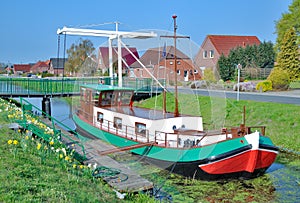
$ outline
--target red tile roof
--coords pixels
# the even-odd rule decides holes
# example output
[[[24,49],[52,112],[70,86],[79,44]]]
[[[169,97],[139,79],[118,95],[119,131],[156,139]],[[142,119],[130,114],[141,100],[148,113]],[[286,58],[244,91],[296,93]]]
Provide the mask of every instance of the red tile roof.
[[[122,54],[122,58],[126,61],[127,65],[129,66],[135,62],[136,61],[134,57],[130,54],[128,50],[123,47],[121,49]],[[100,47],[99,50],[100,53],[104,63],[105,67],[108,67],[109,65],[109,51],[108,47]],[[113,47],[113,52],[112,50],[113,57],[113,62],[116,62],[118,60],[117,57],[117,48],[115,47]],[[139,58],[139,55],[136,48],[131,47],[131,48],[128,49],[138,58]],[[125,67],[124,63],[123,66],[124,67]]]
[[[160,61],[166,59],[174,59],[175,46],[167,46],[167,47],[163,47],[151,48],[146,51],[141,57],[139,60],[145,65],[147,66],[150,65],[155,65],[159,64]],[[177,59],[189,59],[189,57],[179,50],[177,48],[176,51]],[[142,66],[137,62],[136,62],[132,64],[131,67],[135,68],[139,68]],[[162,55],[166,54],[165,55],[165,56]]]
[[[49,67],[46,62],[40,61],[38,62],[31,67],[31,71],[34,72],[36,72],[42,70],[43,72],[43,70],[48,68]]]
[[[25,73],[26,72],[30,72],[30,68],[31,68],[30,64],[14,64],[14,71],[21,71]]]
[[[230,50],[239,46],[242,47],[244,47],[248,45],[258,45],[261,43],[259,39],[255,36],[241,36],[221,35],[208,35],[207,38],[211,41],[218,52],[219,54],[223,54],[222,53],[226,56],[228,56]]]

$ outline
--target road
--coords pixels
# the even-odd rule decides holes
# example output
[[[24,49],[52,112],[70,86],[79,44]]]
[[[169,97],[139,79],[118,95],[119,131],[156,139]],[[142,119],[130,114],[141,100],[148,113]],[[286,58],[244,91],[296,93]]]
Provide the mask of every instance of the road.
[[[300,105],[300,90],[291,90],[293,91],[272,92],[266,92],[262,93],[254,92],[240,92],[239,97],[240,100],[249,100],[265,102],[271,102],[289,104],[293,104]],[[178,92],[182,93],[193,94],[208,96],[215,96],[228,98],[237,99],[237,91],[227,91],[215,90],[199,89],[195,89],[178,87]],[[174,88],[168,88],[169,91],[174,92]]]

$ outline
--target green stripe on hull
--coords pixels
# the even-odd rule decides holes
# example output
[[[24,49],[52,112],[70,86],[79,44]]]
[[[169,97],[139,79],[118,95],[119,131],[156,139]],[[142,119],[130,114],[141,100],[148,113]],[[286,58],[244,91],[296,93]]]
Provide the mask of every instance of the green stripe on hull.
[[[241,147],[247,146],[248,144],[247,140],[243,137],[237,138],[214,144],[200,148],[186,148],[188,149],[180,148],[167,148],[156,146],[152,146],[150,151],[148,147],[144,147],[131,150],[131,152],[141,155],[145,155],[151,158],[156,159],[173,162],[192,162],[205,159],[213,156],[217,156],[237,149]],[[78,126],[94,136],[109,143],[118,147],[123,147],[133,145],[139,143],[122,137],[117,136],[113,134],[99,129],[83,121],[76,115],[73,116],[74,121]]]
[[[269,137],[265,136],[260,136],[259,139],[259,143],[262,144],[273,146],[274,146],[273,142],[272,141]]]

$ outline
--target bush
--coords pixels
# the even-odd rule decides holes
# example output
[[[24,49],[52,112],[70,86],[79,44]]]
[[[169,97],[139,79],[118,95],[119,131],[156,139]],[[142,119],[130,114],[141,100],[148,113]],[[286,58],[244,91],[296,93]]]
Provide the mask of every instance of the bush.
[[[214,82],[216,82],[216,79],[212,68],[206,68],[204,71],[204,75],[203,79],[207,81]]]
[[[266,81],[259,82],[256,86],[256,90],[260,91],[261,90],[264,92],[272,90],[272,82],[268,80],[264,80]]]
[[[207,87],[209,84],[210,83],[204,80],[198,80],[200,81],[195,81],[189,86],[193,89],[198,88],[207,88]]]
[[[252,82],[243,82],[239,83],[239,91],[244,91],[251,92],[255,90],[255,84]],[[236,84],[233,86],[233,90],[236,91],[238,90],[238,84]]]
[[[288,71],[278,67],[275,67],[271,72],[267,80],[270,80],[272,83],[272,88],[275,89],[284,90],[288,89],[290,82],[290,77]]]

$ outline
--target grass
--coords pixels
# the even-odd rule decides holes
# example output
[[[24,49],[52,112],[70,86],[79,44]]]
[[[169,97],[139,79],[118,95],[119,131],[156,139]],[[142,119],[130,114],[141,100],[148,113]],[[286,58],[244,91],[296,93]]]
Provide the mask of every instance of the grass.
[[[246,125],[251,126],[255,126],[262,125],[266,126],[266,135],[270,137],[275,144],[283,149],[288,149],[293,151],[300,152],[300,109],[298,105],[288,104],[282,104],[267,102],[246,101],[242,100],[238,101],[232,99],[218,98],[213,98],[205,96],[199,96],[183,94],[178,94],[179,111],[184,114],[203,116],[204,129],[219,129],[223,127],[239,126],[243,121],[243,107],[246,106]],[[154,108],[156,103],[156,109],[162,109],[162,96],[160,95],[156,98],[152,98],[137,103],[134,105],[150,108]],[[167,111],[173,112],[174,107],[174,98],[171,94],[167,94]]]
[[[0,111],[0,123],[2,127],[0,129],[0,169],[0,202],[108,202],[120,202],[112,188],[100,179],[92,178],[92,168],[85,166],[73,159],[68,154],[64,154],[62,149],[58,150],[53,148],[51,144],[44,142],[32,135],[27,131],[15,131],[8,128],[6,124],[9,124],[8,116],[12,106],[4,104],[4,100],[1,100]],[[144,194],[128,194],[123,202],[154,202],[154,199]]]

